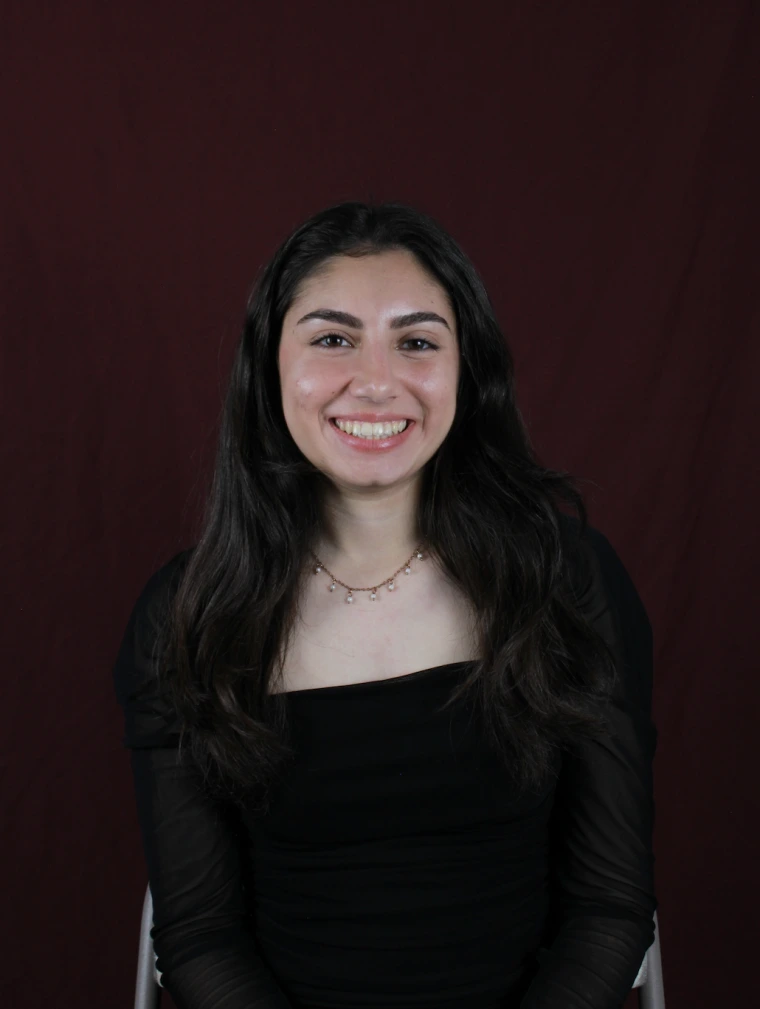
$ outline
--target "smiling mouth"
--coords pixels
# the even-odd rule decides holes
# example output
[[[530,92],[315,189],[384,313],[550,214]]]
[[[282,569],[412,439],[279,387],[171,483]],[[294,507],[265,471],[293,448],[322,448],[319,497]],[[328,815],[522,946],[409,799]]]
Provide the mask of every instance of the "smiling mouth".
[[[344,420],[332,417],[330,422],[343,432],[354,437],[372,440],[380,440],[401,434],[411,422],[406,420],[374,423]]]

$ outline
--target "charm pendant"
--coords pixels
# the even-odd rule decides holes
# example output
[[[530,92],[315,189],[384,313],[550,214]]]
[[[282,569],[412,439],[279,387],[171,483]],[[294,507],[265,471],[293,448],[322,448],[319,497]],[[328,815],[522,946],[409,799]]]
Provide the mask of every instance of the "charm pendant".
[[[315,554],[311,552],[314,561],[313,572],[318,575],[324,571],[330,578],[329,591],[334,592],[339,584],[347,591],[344,600],[348,605],[354,603],[354,592],[368,592],[370,601],[377,601],[379,586],[369,587],[353,588],[337,579],[324,565]],[[388,591],[394,591],[396,587],[395,580],[398,574],[403,571],[408,577],[412,572],[411,563],[413,559],[422,560],[423,556],[422,550],[418,549],[407,561],[404,565],[395,572],[384,584]]]

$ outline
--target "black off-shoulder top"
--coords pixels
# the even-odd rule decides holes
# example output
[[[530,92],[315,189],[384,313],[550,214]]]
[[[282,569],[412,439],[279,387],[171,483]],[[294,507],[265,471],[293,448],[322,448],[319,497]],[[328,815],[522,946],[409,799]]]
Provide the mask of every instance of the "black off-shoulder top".
[[[139,823],[154,903],[153,939],[164,986],[180,1009],[526,1009],[620,1009],[654,935],[652,762],[657,738],[651,718],[652,630],[637,591],[608,539],[590,526],[582,543],[586,567],[584,605],[615,653],[620,674],[610,706],[610,735],[557,756],[556,778],[544,788],[517,798],[479,732],[477,717],[461,706],[438,710],[470,663],[454,663],[379,681],[293,691],[286,695],[297,758],[280,780],[266,814],[242,811],[205,797],[187,757],[178,762],[179,728],[175,714],[157,691],[150,653],[174,578],[189,552],[178,555],[148,580],[131,613],[114,669],[117,696],[125,715],[124,746],[130,748]]]

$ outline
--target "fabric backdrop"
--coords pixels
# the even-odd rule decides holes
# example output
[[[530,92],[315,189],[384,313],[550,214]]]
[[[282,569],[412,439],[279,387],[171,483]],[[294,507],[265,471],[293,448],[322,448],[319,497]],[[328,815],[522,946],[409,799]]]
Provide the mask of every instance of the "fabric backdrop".
[[[2,584],[4,831],[2,1004],[10,1009],[90,1005],[123,1009],[131,1005],[140,910],[146,879],[111,667],[131,606],[150,573],[191,541],[213,449],[221,398],[247,295],[258,269],[289,230],[311,212],[343,198],[395,198],[431,213],[458,238],[483,275],[517,361],[519,400],[542,461],[579,477],[593,524],[607,535],[630,571],[652,620],[655,640],[655,716],[660,734],[656,771],[656,868],[668,1009],[747,1004],[755,987],[758,896],[757,670],[758,330],[758,86],[760,6],[751,0],[586,2],[415,3],[99,2],[4,2],[0,14],[2,138]]]

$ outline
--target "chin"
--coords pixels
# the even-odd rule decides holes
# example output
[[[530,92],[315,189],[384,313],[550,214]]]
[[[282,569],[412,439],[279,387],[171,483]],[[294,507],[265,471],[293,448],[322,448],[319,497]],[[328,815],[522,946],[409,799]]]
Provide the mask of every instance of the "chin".
[[[408,483],[418,475],[417,471],[411,473],[407,472],[395,473],[369,473],[364,474],[358,473],[354,470],[350,472],[342,472],[335,470],[323,470],[324,475],[335,485],[340,488],[363,490],[375,488],[376,489],[390,488],[398,484]]]

